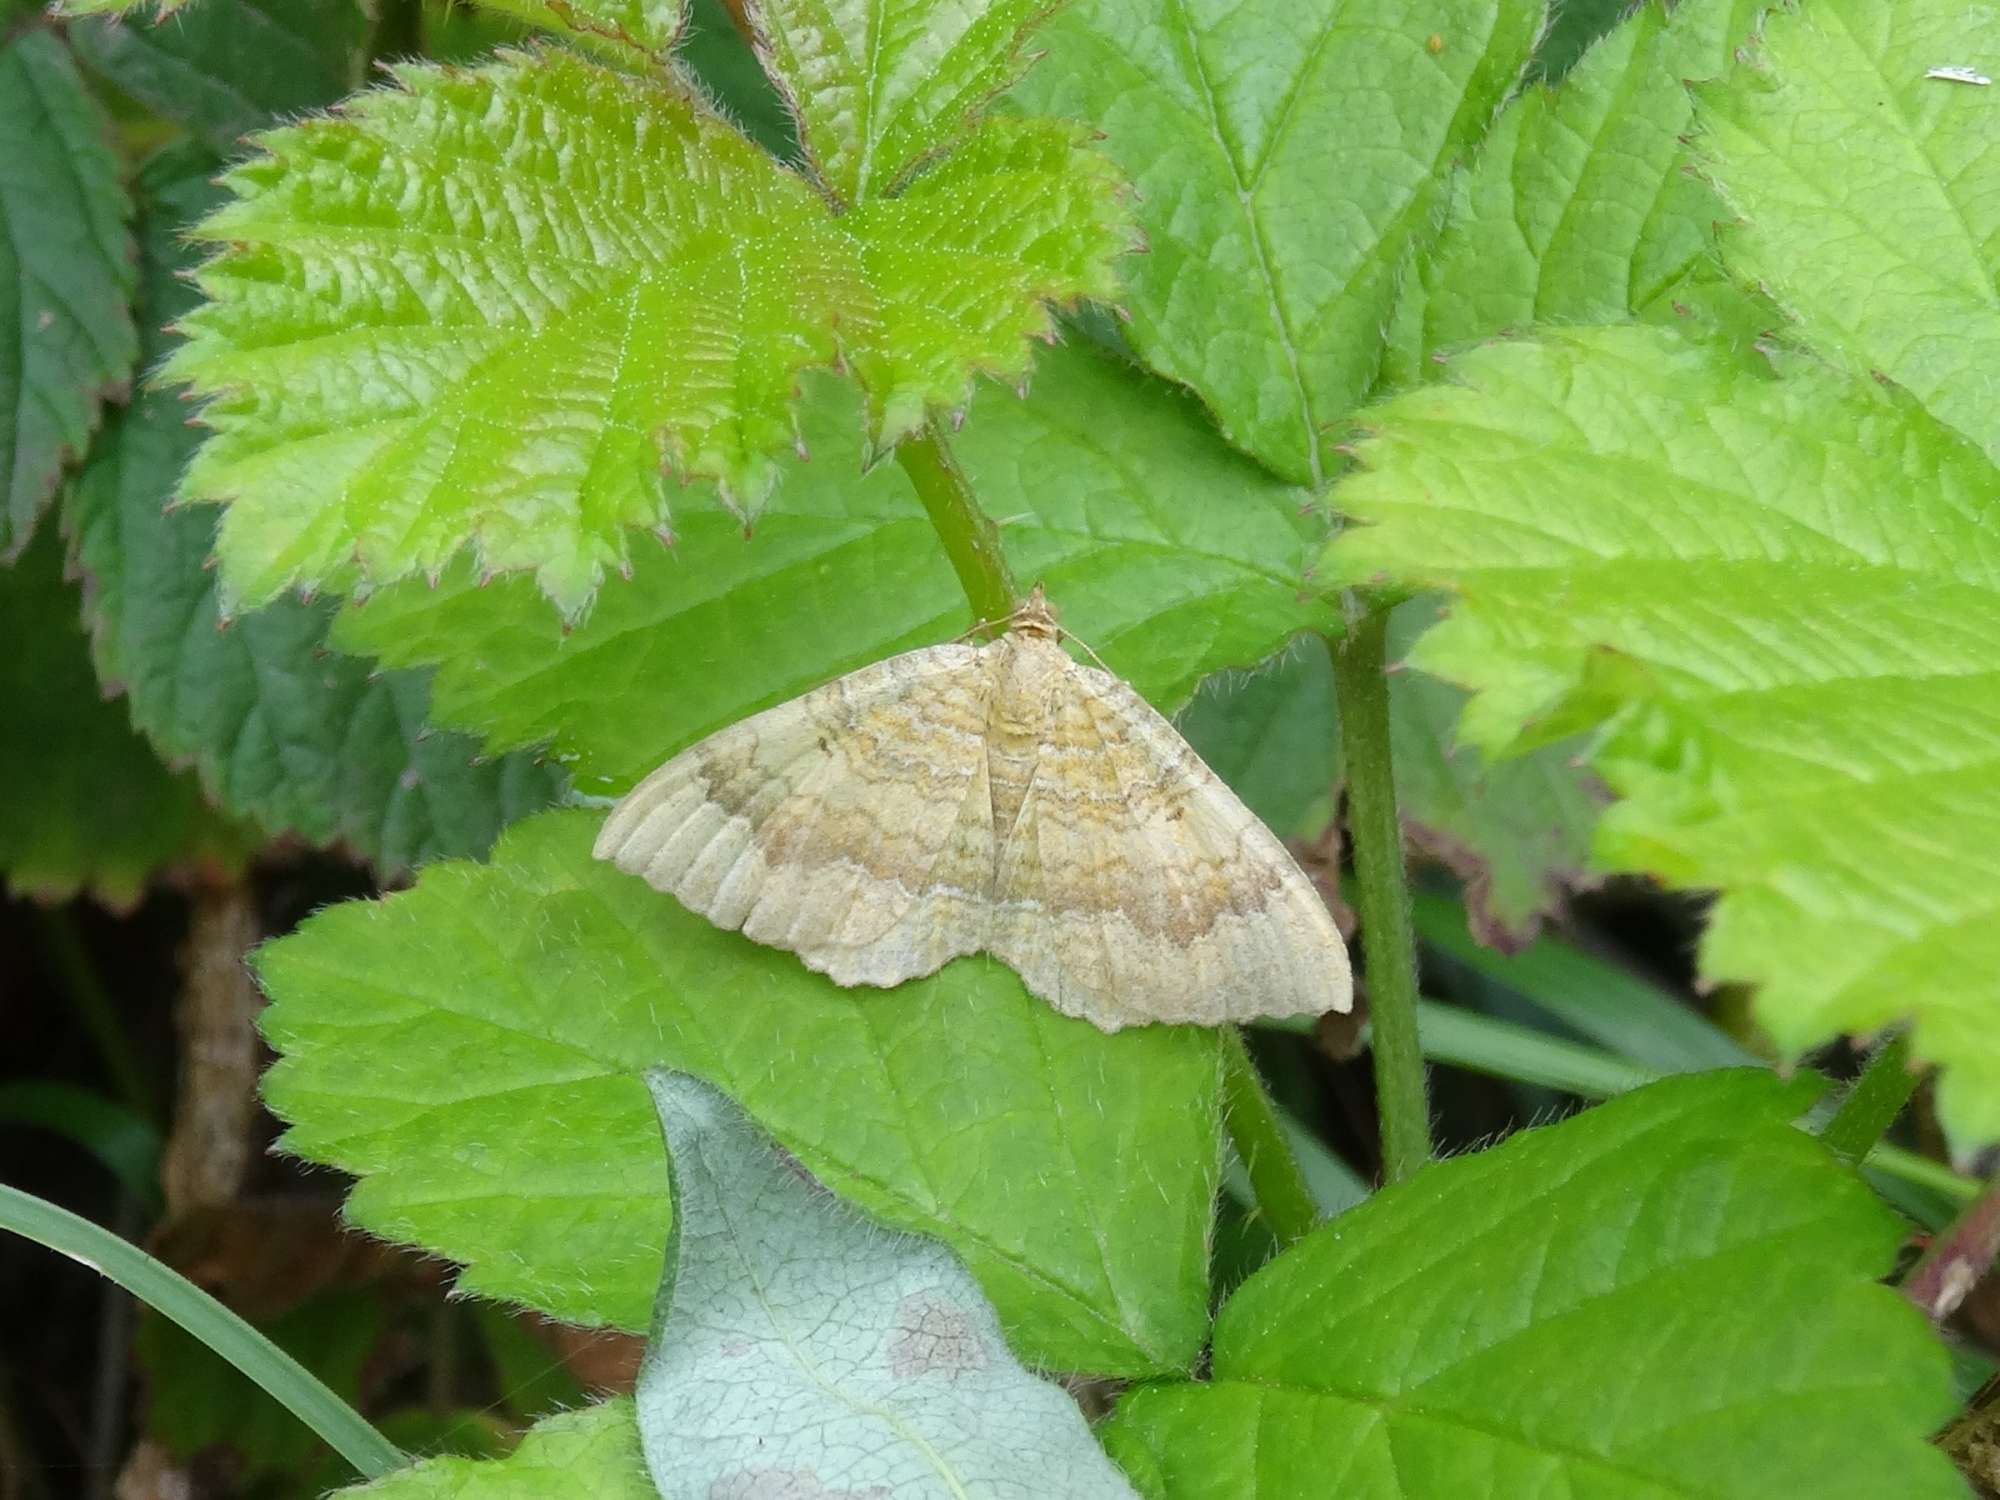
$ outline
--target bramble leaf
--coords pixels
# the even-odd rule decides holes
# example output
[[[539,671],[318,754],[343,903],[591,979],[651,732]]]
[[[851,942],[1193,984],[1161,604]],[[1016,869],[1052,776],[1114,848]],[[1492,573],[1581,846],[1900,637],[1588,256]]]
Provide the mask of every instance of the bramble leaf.
[[[686,28],[689,0],[479,0],[479,5],[527,24],[569,37],[586,50],[624,67],[658,68],[676,48]]]
[[[242,136],[283,116],[330,105],[362,83],[369,21],[357,0],[201,0],[200,4],[149,19],[100,16],[79,20],[68,28],[70,43],[86,66],[161,117],[183,127],[220,155],[237,151]]]
[[[1795,357],[1776,376],[1654,330],[1594,329],[1472,351],[1453,363],[1450,383],[1381,406],[1336,503],[1359,522],[1328,553],[1329,579],[1446,589],[1460,596],[1450,616],[1417,645],[1414,663],[1475,690],[1462,731],[1488,752],[1599,727],[1593,763],[1623,800],[1601,823],[1596,855],[1607,865],[1723,892],[1702,950],[1709,976],[1758,984],[1757,1016],[1786,1053],[1912,1017],[1916,1054],[1944,1065],[1937,1105],[1946,1126],[1967,1142],[2000,1137],[2000,1034],[1989,976],[2000,966],[2000,808],[1989,793],[2000,756],[2000,614],[2000,471],[1978,450],[1902,394]]]
[[[573,618],[587,605],[605,568],[627,566],[627,527],[667,524],[663,468],[716,478],[734,507],[756,511],[794,445],[793,391],[804,369],[842,360],[865,391],[869,444],[883,450],[937,408],[963,405],[978,372],[1018,379],[1028,368],[1027,336],[1050,330],[1046,301],[1106,295],[1125,236],[1108,162],[1083,149],[1079,130],[1052,122],[990,120],[901,192],[834,218],[818,194],[672,82],[633,77],[555,51],[511,54],[475,71],[404,67],[399,88],[361,94],[344,114],[264,136],[267,155],[230,174],[236,197],[200,229],[229,247],[200,277],[211,302],[183,321],[192,336],[167,371],[211,398],[203,416],[216,429],[189,471],[188,495],[230,501],[219,543],[227,590],[255,603],[297,584],[355,590],[415,573],[435,573],[469,544],[486,572],[533,567],[542,590]]]
[[[25,547],[67,461],[81,453],[98,421],[104,396],[124,391],[137,355],[136,334],[127,304],[134,284],[131,248],[124,224],[131,211],[102,119],[60,40],[48,31],[29,31],[0,47],[0,561],[10,560]]]
[[[1210,1382],[1146,1385],[1127,1394],[1104,1434],[1111,1451],[1162,1500],[1267,1500],[1333,1493],[1365,1500],[1471,1495],[1588,1495],[1605,1500],[1757,1500],[1798,1493],[1838,1500],[1957,1500],[1965,1487],[1925,1436],[1955,1409],[1947,1356],[1915,1309],[1882,1285],[1905,1229],[1856,1176],[1790,1123],[1814,1092],[1752,1069],[1663,1081],[1469,1157],[1434,1164],[1311,1234],[1248,1280],[1217,1317]]]
[[[133,724],[173,763],[192,762],[220,804],[277,832],[295,830],[318,844],[338,840],[391,871],[441,856],[482,852],[507,821],[552,802],[562,783],[558,773],[521,755],[480,763],[476,745],[463,735],[429,732],[427,683],[421,673],[375,673],[368,663],[323,649],[333,607],[282,599],[219,630],[216,578],[204,565],[215,540],[215,513],[207,507],[164,508],[198,437],[186,424],[184,404],[156,386],[111,417],[63,500],[77,564],[90,582],[84,604],[99,678],[124,690]],[[157,155],[140,173],[142,347],[149,366],[175,341],[159,331],[193,299],[179,273],[189,257],[179,231],[213,202],[213,157],[190,145]]]
[[[751,0],[746,7],[768,69],[792,106],[814,175],[844,204],[857,205],[880,196],[916,165],[950,148],[977,111],[1027,66],[1022,40],[1053,8],[1051,0],[972,0],[943,5],[936,0]]]
[[[885,464],[861,477],[854,404],[846,387],[824,379],[808,385],[802,411],[813,460],[790,478],[749,540],[717,508],[692,505],[673,550],[638,556],[632,581],[608,587],[588,620],[565,633],[519,580],[476,589],[462,576],[435,590],[395,588],[346,613],[336,633],[342,645],[398,665],[437,665],[434,711],[441,721],[479,732],[493,749],[548,743],[590,792],[622,791],[679,747],[880,656],[949,638],[971,624],[965,598],[901,469]],[[1209,671],[1268,658],[1300,629],[1338,629],[1336,611],[1301,595],[1303,567],[1326,533],[1324,518],[1303,509],[1307,497],[1229,450],[1189,400],[1086,349],[1058,348],[1042,358],[1033,394],[1025,403],[996,388],[983,393],[953,446],[1000,531],[1019,580],[1043,580],[1069,628],[1162,709],[1176,709]]]
[[[1996,20],[1990,8],[1945,0],[1816,0],[1808,8],[1776,7],[1766,16],[1751,62],[1700,93],[1700,152],[1742,221],[1725,234],[1725,256],[1735,271],[1762,284],[1798,320],[1797,337],[1864,374],[1881,371],[1911,392],[2000,463],[2000,92],[1925,76],[1936,67],[1992,62]]]
[[[726,1096],[693,1076],[656,1070],[646,1076],[668,1145],[676,1222],[636,1404],[647,1464],[663,1496],[939,1494],[1078,1500],[1137,1500],[1097,1445],[1074,1400],[1061,1387],[1030,1374],[1007,1349],[992,1308],[960,1261],[933,1239],[888,1233],[830,1197],[780,1157]]]
[[[1726,68],[1732,46],[1748,34],[1759,0],[1684,0],[1671,10],[1652,0],[1594,44],[1558,87],[1532,87],[1508,105],[1471,166],[1454,180],[1450,217],[1397,315],[1422,329],[1402,360],[1534,325],[1615,322],[1630,316],[1678,322],[1704,299],[1725,299],[1713,225],[1728,213],[1712,188],[1688,172],[1683,138],[1691,127],[1693,105],[1682,80],[1711,77]],[[1396,372],[1406,381],[1428,378],[1434,368],[1408,363]]]
[[[1163,7],[1154,0],[1095,0],[1060,11],[1040,34],[1050,51],[1015,92],[1025,107],[1073,117],[1106,133],[1106,148],[1136,183],[1149,253],[1128,263],[1131,342],[1155,369],[1196,389],[1230,439],[1294,482],[1318,484],[1329,473],[1329,426],[1371,392],[1383,364],[1385,328],[1413,251],[1432,234],[1450,164],[1477,141],[1524,66],[1543,16],[1540,0],[1199,0]]]
[[[435,1456],[366,1484],[337,1491],[342,1500],[530,1500],[659,1500],[644,1466],[633,1403],[625,1397],[543,1419],[527,1432],[514,1452],[496,1460]]]
[[[1141,1375],[1187,1368],[1206,1331],[1207,1234],[1218,1177],[1218,1062],[1211,1033],[1150,1026],[1109,1037],[1032,999],[1004,966],[980,957],[890,991],[842,990],[804,966],[715,927],[589,855],[601,815],[578,809],[531,818],[504,833],[488,864],[433,864],[406,895],[331,908],[262,952],[259,971],[272,999],[264,1029],[282,1055],[265,1085],[291,1150],[359,1175],[347,1214],[361,1228],[465,1262],[463,1290],[519,1301],[570,1322],[646,1327],[671,1219],[659,1164],[659,1132],[641,1075],[656,1065],[690,1071],[723,1087],[831,1188],[893,1224],[943,1238],[979,1278],[1021,1356],[1040,1366]]]
[[[129,725],[123,705],[106,702],[91,668],[76,589],[63,580],[61,543],[50,525],[0,580],[0,729],[0,785],[11,789],[0,800],[0,881],[16,893],[54,901],[85,891],[115,908],[134,904],[155,874],[174,866],[239,863],[253,845],[245,830],[234,829],[209,809],[193,776],[168,772]]]

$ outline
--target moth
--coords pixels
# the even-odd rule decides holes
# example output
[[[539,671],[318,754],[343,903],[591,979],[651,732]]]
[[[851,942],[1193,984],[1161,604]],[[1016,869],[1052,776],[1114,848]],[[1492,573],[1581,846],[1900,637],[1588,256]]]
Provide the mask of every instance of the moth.
[[[675,756],[631,791],[608,816],[593,851],[720,926],[790,952],[840,985],[894,986],[982,950],[1009,965],[1036,996],[1107,1031],[1150,1022],[1218,1023],[1350,1009],[1351,980],[1344,943],[1321,896],[1293,858],[1161,715],[1113,673],[1078,663],[1063,648],[1057,618],[1038,585],[994,642],[938,644],[880,661],[722,730]]]

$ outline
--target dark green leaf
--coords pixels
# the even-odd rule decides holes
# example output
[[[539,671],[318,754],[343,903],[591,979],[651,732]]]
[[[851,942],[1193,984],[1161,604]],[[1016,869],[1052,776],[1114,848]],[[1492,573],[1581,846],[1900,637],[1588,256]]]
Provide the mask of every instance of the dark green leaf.
[[[0,47],[0,562],[12,558],[24,548],[66,462],[81,453],[98,420],[102,400],[125,390],[138,350],[128,303],[135,277],[125,223],[130,211],[105,125],[56,34],[33,30]]]

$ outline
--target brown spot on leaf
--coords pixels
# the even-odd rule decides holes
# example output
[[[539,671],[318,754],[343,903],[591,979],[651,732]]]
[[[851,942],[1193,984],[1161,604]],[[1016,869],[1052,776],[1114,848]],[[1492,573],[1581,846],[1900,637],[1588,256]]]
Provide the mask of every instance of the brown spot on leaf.
[[[952,1378],[965,1371],[983,1369],[990,1362],[986,1344],[960,1305],[934,1292],[919,1292],[905,1297],[898,1305],[889,1350],[892,1371],[899,1379],[931,1374]]]

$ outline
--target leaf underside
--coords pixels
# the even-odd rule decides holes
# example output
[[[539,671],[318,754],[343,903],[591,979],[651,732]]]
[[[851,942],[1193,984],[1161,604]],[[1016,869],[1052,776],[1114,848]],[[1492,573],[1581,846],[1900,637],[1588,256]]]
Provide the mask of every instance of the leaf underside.
[[[646,1076],[669,1148],[676,1226],[636,1399],[647,1464],[663,1496],[974,1494],[998,1500],[1138,1500],[1107,1459],[1067,1390],[1026,1370],[1008,1349],[991,1306],[958,1259],[934,1238],[887,1233],[801,1175],[721,1092],[691,1075],[656,1070]]]

